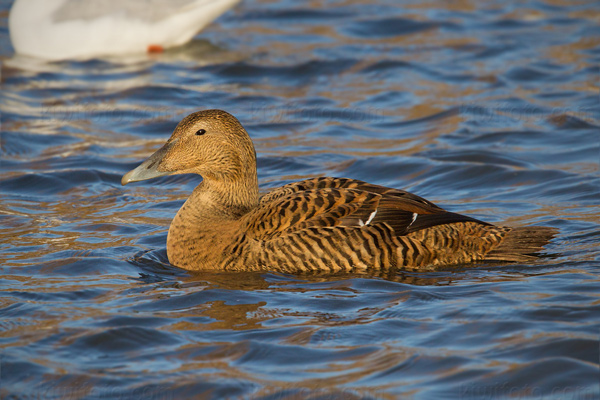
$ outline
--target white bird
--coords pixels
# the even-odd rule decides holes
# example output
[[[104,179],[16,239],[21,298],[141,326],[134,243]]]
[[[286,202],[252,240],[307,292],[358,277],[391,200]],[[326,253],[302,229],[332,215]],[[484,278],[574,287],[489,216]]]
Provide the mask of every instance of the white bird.
[[[186,43],[198,32],[241,0],[15,0],[9,15],[9,30],[12,43],[16,53],[51,60],[92,58],[97,56],[120,55],[156,51]]]

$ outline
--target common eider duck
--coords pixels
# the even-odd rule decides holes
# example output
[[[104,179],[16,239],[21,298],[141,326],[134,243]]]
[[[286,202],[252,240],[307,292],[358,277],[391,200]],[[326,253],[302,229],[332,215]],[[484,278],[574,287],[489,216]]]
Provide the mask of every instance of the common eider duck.
[[[530,262],[554,234],[556,230],[546,227],[522,227],[514,228],[490,224],[465,215],[449,212],[429,201],[406,191],[372,184],[355,179],[322,177],[298,181],[272,190],[261,197],[259,193],[255,149],[247,132],[234,116],[220,109],[194,112],[182,120],[164,146],[136,168],[124,175],[122,185],[167,175],[192,173],[201,175],[203,179],[175,216],[170,226],[167,239],[167,253],[170,263],[183,269],[197,271],[248,271],[267,270],[287,273],[318,272],[354,272],[397,268],[409,270],[431,270],[444,265],[469,263],[486,260],[513,262]]]

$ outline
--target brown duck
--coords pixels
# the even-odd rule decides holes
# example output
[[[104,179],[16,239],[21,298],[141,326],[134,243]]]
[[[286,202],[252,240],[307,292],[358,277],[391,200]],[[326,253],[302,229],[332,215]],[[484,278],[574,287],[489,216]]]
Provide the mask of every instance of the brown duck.
[[[237,271],[266,270],[286,272],[325,271],[344,271],[351,272],[399,267],[414,270],[430,270],[437,266],[485,260],[520,262],[530,261],[554,234],[555,229],[544,227],[512,228],[492,225],[467,216],[449,212],[422,198],[408,192],[344,178],[315,178],[285,185],[259,197],[255,150],[249,135],[237,119],[228,113],[220,110],[194,112],[181,121],[166,144],[135,169],[123,176],[122,184],[168,175],[192,173],[201,175],[203,179],[176,215],[168,231],[167,250],[169,261],[174,265],[188,270]]]

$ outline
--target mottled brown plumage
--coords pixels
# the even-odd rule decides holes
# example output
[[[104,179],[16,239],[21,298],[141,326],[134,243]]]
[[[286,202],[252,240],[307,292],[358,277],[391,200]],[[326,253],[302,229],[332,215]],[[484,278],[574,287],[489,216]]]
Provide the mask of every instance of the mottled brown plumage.
[[[408,192],[344,178],[315,178],[289,184],[273,190],[259,199],[255,151],[251,140],[239,121],[225,111],[209,110],[191,114],[182,120],[167,143],[146,161],[123,177],[122,184],[170,174],[193,173],[202,175],[204,179],[177,213],[170,227],[167,242],[167,254],[171,263],[187,270],[227,270],[234,271],[269,270],[295,273],[309,271],[353,272],[362,270],[400,268],[417,270],[432,269],[441,265],[487,260],[522,262],[530,260],[554,234],[554,229],[542,227],[514,228],[496,226],[462,215],[449,212],[422,198]]]

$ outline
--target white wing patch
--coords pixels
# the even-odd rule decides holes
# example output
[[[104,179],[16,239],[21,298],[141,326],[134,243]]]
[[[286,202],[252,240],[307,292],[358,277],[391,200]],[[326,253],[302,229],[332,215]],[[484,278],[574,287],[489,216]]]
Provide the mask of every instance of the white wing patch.
[[[377,213],[377,209],[371,213],[369,217],[369,218],[365,224],[365,225],[369,225],[369,224],[374,218]]]
[[[417,213],[413,213],[412,221],[410,223],[407,227],[408,228],[415,222],[418,216],[418,214]]]
[[[361,219],[358,220],[358,223],[360,227],[362,227],[368,225],[374,218],[377,212],[377,209],[370,214],[370,215],[366,223]]]

